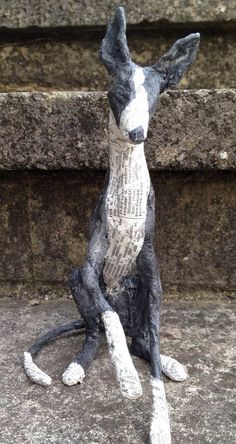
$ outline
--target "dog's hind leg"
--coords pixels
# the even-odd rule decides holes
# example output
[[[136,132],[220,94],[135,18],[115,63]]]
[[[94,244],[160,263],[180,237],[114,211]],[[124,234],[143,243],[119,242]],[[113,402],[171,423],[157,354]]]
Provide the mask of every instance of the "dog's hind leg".
[[[174,381],[179,382],[183,382],[188,378],[188,374],[184,366],[178,361],[172,357],[160,354],[162,372],[169,378]],[[150,362],[150,351],[149,347],[145,341],[144,342],[142,338],[134,337],[131,344],[130,350],[132,354],[145,360]]]
[[[146,289],[139,280],[137,288],[135,301],[136,309],[135,318],[136,324],[136,328],[135,335],[133,336],[130,348],[130,352],[134,355],[143,359],[149,362],[151,361],[150,352],[150,341],[148,325],[148,321],[147,300],[148,297],[147,292],[147,287]],[[161,364],[161,368],[163,373],[172,380],[176,381],[181,382],[187,379],[188,375],[183,365],[176,360],[168,356],[160,354]]]
[[[70,386],[74,385],[78,383],[82,383],[85,376],[85,372],[88,368],[94,359],[96,355],[98,348],[100,340],[100,333],[98,328],[93,330],[87,330],[82,352],[81,352],[76,355],[71,363],[65,371],[62,376],[62,380],[64,384]]]

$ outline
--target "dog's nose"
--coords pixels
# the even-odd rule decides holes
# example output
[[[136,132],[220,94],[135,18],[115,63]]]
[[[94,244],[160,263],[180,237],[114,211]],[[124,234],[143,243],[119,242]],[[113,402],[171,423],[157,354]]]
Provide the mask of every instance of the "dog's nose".
[[[144,131],[141,125],[130,132],[129,133],[129,137],[132,142],[136,144],[142,143],[144,140]]]

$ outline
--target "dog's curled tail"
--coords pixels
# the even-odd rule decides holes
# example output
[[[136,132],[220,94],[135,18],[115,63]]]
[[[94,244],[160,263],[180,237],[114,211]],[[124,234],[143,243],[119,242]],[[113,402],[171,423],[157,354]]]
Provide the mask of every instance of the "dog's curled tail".
[[[23,363],[25,372],[29,379],[33,382],[43,386],[47,386],[51,385],[52,381],[51,377],[41,370],[33,361],[32,356],[39,352],[43,347],[45,345],[50,341],[60,336],[65,333],[73,331],[79,330],[85,327],[85,324],[83,320],[78,320],[68,324],[59,326],[38,338],[34,343],[24,354],[24,358]]]

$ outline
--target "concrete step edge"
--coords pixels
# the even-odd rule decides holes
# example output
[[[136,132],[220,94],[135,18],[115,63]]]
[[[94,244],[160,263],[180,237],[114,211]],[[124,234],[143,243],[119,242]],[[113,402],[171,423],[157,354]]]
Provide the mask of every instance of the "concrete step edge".
[[[0,93],[0,170],[22,170],[26,169],[55,170],[68,169],[79,170],[84,168],[103,170],[107,168],[108,134],[108,126],[109,112],[106,94],[102,92],[64,92],[43,93],[39,92],[27,93]],[[236,89],[225,89],[221,90],[176,90],[166,92],[161,96],[159,107],[151,124],[148,138],[145,147],[149,168],[153,170],[234,170],[236,166],[236,95]]]
[[[103,2],[94,0],[87,2],[80,0],[72,0],[66,2],[62,0],[44,0],[40,2],[25,2],[25,0],[18,0],[18,2],[11,2],[7,6],[5,1],[0,6],[0,26],[19,28],[31,26],[42,26],[46,27],[55,26],[100,26],[105,25],[113,13],[117,5],[117,0]],[[206,22],[230,22],[236,20],[236,9],[234,0],[219,2],[215,0],[206,0],[203,2],[188,2],[183,5],[183,0],[177,0],[174,2],[170,0],[148,0],[143,3],[130,0],[126,6],[127,24],[166,22],[168,27],[168,22],[173,23]]]

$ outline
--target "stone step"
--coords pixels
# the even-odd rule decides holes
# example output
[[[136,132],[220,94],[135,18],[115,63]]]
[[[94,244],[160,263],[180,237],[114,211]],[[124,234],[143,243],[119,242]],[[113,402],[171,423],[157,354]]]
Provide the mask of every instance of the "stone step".
[[[102,30],[93,31],[87,30],[45,30],[23,34],[0,31],[0,65],[0,92],[42,90],[40,91],[57,90],[107,90],[108,80],[104,67],[99,59],[98,51],[106,28]],[[236,88],[236,32],[225,32],[218,29],[210,33],[207,27],[201,31],[201,42],[197,58],[194,64],[184,77],[179,85],[180,89],[219,88]],[[129,29],[127,33],[128,42],[133,60],[142,66],[147,66],[157,61],[159,57],[165,53],[177,39],[195,31],[199,31],[199,24],[192,25],[191,30],[184,25],[179,29],[168,32],[158,29],[148,29],[143,27],[138,29]]]
[[[27,172],[0,172],[0,296],[26,296],[35,298],[51,296],[55,298],[68,293],[67,281],[69,273],[75,266],[82,265],[85,257],[89,228],[89,220],[105,178],[105,174],[97,171],[63,171],[37,172],[32,170]],[[221,294],[232,297],[236,290],[235,255],[236,247],[235,242],[236,174],[229,172],[171,172],[163,171],[151,173],[151,177],[156,196],[156,218],[155,245],[160,261],[162,284],[166,294],[181,297],[187,294],[189,298],[196,299],[205,293],[215,299]]]
[[[105,33],[106,24],[119,3],[115,0],[85,2],[81,0],[57,0],[30,1],[21,0],[8,2],[0,2],[0,92],[20,91],[79,90],[107,90],[107,77],[98,56],[98,50]],[[132,1],[127,2],[126,8],[128,41],[134,61],[142,65],[147,65],[156,61],[171,45],[176,39],[197,31],[201,31],[201,45],[194,68],[190,69],[178,87],[195,89],[204,88],[236,88],[236,4],[234,0],[220,2],[207,0],[200,2],[191,1],[151,0],[141,3]]]
[[[106,94],[102,93],[72,92],[58,92],[54,93],[20,93],[0,94],[0,170],[31,169],[48,170],[63,169],[106,169],[107,165],[108,135],[108,105]],[[151,125],[148,139],[145,145],[149,168],[153,170],[225,170],[236,169],[236,127],[233,123],[236,119],[236,90],[227,90],[169,91],[161,95],[159,109],[156,113]]]
[[[0,3],[0,26],[15,28],[19,28],[33,26],[45,27],[72,26],[97,26],[106,25],[108,18],[114,13],[115,7],[121,4],[116,0],[91,0],[87,3],[82,0],[37,0],[29,1],[21,0],[9,2],[5,0]],[[233,24],[236,20],[236,5],[234,0],[223,1],[213,0],[206,0],[199,2],[193,0],[184,2],[181,0],[148,0],[144,2],[138,2],[133,0],[129,0],[125,6],[128,24],[135,24],[144,23],[155,24],[159,22],[170,23],[174,23],[204,22],[208,24],[213,22],[220,23]]]

